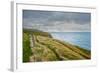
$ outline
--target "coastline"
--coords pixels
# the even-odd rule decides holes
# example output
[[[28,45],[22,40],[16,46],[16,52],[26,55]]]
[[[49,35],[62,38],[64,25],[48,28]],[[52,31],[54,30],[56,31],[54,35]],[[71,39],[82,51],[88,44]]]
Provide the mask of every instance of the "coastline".
[[[30,37],[29,36],[30,32],[28,31],[23,31],[24,36],[23,41],[24,41],[23,44],[27,43],[28,41],[29,43],[27,46],[23,46],[23,50],[24,52],[23,53],[23,62],[37,62],[42,61],[40,62],[47,61],[56,61],[71,60],[79,60],[90,59],[91,57],[91,52],[87,50],[84,50],[86,49],[80,47],[76,45],[72,45],[72,44],[66,42],[66,43],[60,40],[56,39],[53,38],[50,33],[39,31],[32,31],[31,34],[33,34],[34,38],[34,43],[35,41],[34,47],[30,47],[30,44],[31,44],[29,40]],[[24,51],[26,48],[27,51]],[[25,47],[29,46],[28,47],[28,48]],[[27,39],[26,41],[24,40]],[[28,37],[25,37],[26,36]]]

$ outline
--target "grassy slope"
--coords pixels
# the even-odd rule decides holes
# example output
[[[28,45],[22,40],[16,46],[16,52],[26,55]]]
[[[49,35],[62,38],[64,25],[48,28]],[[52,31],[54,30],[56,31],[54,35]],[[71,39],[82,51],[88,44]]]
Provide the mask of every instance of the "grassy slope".
[[[30,61],[29,57],[31,56],[32,52],[30,48],[29,33],[25,32],[27,33],[23,33],[23,62],[29,62]]]
[[[37,61],[35,62],[40,61],[54,61],[59,60],[57,61],[64,60],[75,60],[90,59],[91,55],[90,51],[84,49],[78,46],[74,45],[64,42],[60,41],[61,40],[53,39],[52,37],[49,33],[38,31],[39,32],[35,31],[36,32],[31,31],[31,34],[33,34],[34,38],[35,45],[34,46],[32,49],[32,51],[30,47],[29,37],[30,31],[24,31],[24,34],[28,34],[26,35],[28,36],[24,35],[24,39],[22,40],[24,40],[23,45],[23,62],[27,62],[31,61],[33,62]]]

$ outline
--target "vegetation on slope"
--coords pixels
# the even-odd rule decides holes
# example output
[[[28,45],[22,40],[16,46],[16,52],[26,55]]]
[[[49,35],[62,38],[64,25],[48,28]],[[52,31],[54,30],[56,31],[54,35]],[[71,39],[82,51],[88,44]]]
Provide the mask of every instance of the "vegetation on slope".
[[[61,41],[53,38],[49,33],[40,31],[38,30],[24,30],[23,33],[24,33],[23,38],[24,36],[23,41],[23,62],[32,62],[47,61],[55,61],[70,60],[78,60],[89,59],[91,58],[91,54],[90,51],[86,50],[85,49],[75,45],[70,44],[66,42]],[[32,36],[34,39],[34,47],[30,47],[30,43],[31,44],[29,37],[30,39],[29,35],[32,34]]]
[[[43,32],[39,30],[35,29],[23,29],[23,32],[35,34],[33,35],[38,36],[39,35],[48,37],[52,38],[51,34],[50,34],[47,32]]]
[[[29,62],[30,61],[29,57],[31,56],[32,52],[30,46],[29,33],[23,33],[23,62]]]

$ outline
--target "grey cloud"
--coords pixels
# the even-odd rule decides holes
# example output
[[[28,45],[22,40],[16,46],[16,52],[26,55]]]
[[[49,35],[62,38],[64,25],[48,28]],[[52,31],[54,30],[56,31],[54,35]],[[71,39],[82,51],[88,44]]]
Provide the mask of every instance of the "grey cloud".
[[[74,26],[73,28],[81,31],[82,30],[80,29],[85,30],[85,27],[83,28],[82,26],[79,28],[76,26],[84,25],[84,26],[90,26],[91,18],[91,14],[89,13],[84,13],[70,12],[62,12],[58,11],[60,12],[54,11],[46,11],[32,10],[23,10],[23,27],[38,27],[36,28],[40,27],[41,29],[46,26],[50,27],[50,28],[54,27],[59,26],[63,29],[64,29],[66,28],[60,26],[66,26],[67,23],[67,27],[73,26]],[[73,30],[71,27],[70,30]],[[91,30],[89,29],[91,28],[87,29],[87,30]],[[67,30],[69,28],[65,29]],[[75,23],[75,26],[74,25]]]

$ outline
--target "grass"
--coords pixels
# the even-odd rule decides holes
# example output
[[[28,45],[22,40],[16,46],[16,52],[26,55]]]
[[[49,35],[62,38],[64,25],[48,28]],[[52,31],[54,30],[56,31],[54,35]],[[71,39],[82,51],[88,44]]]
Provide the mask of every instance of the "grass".
[[[90,56],[91,55],[91,51],[88,50],[80,47],[80,46],[75,45],[75,47],[79,49],[84,52]]]
[[[84,59],[84,57],[75,52],[71,50],[67,47],[66,47],[62,44],[51,39],[51,38],[40,36],[39,35],[37,39],[39,40],[39,43],[41,43],[47,46],[47,45],[54,51],[60,56],[58,57],[67,57],[69,59]]]
[[[27,30],[29,31],[24,30],[23,39],[23,62],[34,62],[49,61],[55,61],[70,60],[77,60],[90,59],[91,57],[91,51],[87,50],[84,50],[86,49],[80,47],[76,45],[73,45],[67,42],[61,41],[53,38],[49,33],[35,30],[34,31],[32,30]],[[30,39],[29,34],[33,34],[34,38],[34,41],[35,43],[33,48],[30,47]]]
[[[34,62],[35,61],[49,61],[47,60],[52,61],[58,60],[57,59],[57,58],[55,54],[47,47],[39,43],[36,43],[35,47],[33,49],[33,54],[35,58]]]
[[[27,33],[31,33],[35,35],[36,36],[40,35],[43,36],[52,38],[51,34],[47,33],[48,32],[43,32],[39,30],[33,29],[23,29],[23,31]]]
[[[55,41],[56,41],[63,44],[65,46],[69,48],[73,51],[74,51],[79,54],[83,56],[87,59],[90,59],[91,57],[91,51],[85,49],[80,47],[80,46],[69,44],[71,43],[65,42],[63,40],[63,42],[55,39]]]
[[[30,39],[29,34],[30,33],[23,33],[23,62],[29,62],[30,61],[29,57],[33,54],[32,53],[30,46],[30,42],[29,37]]]

